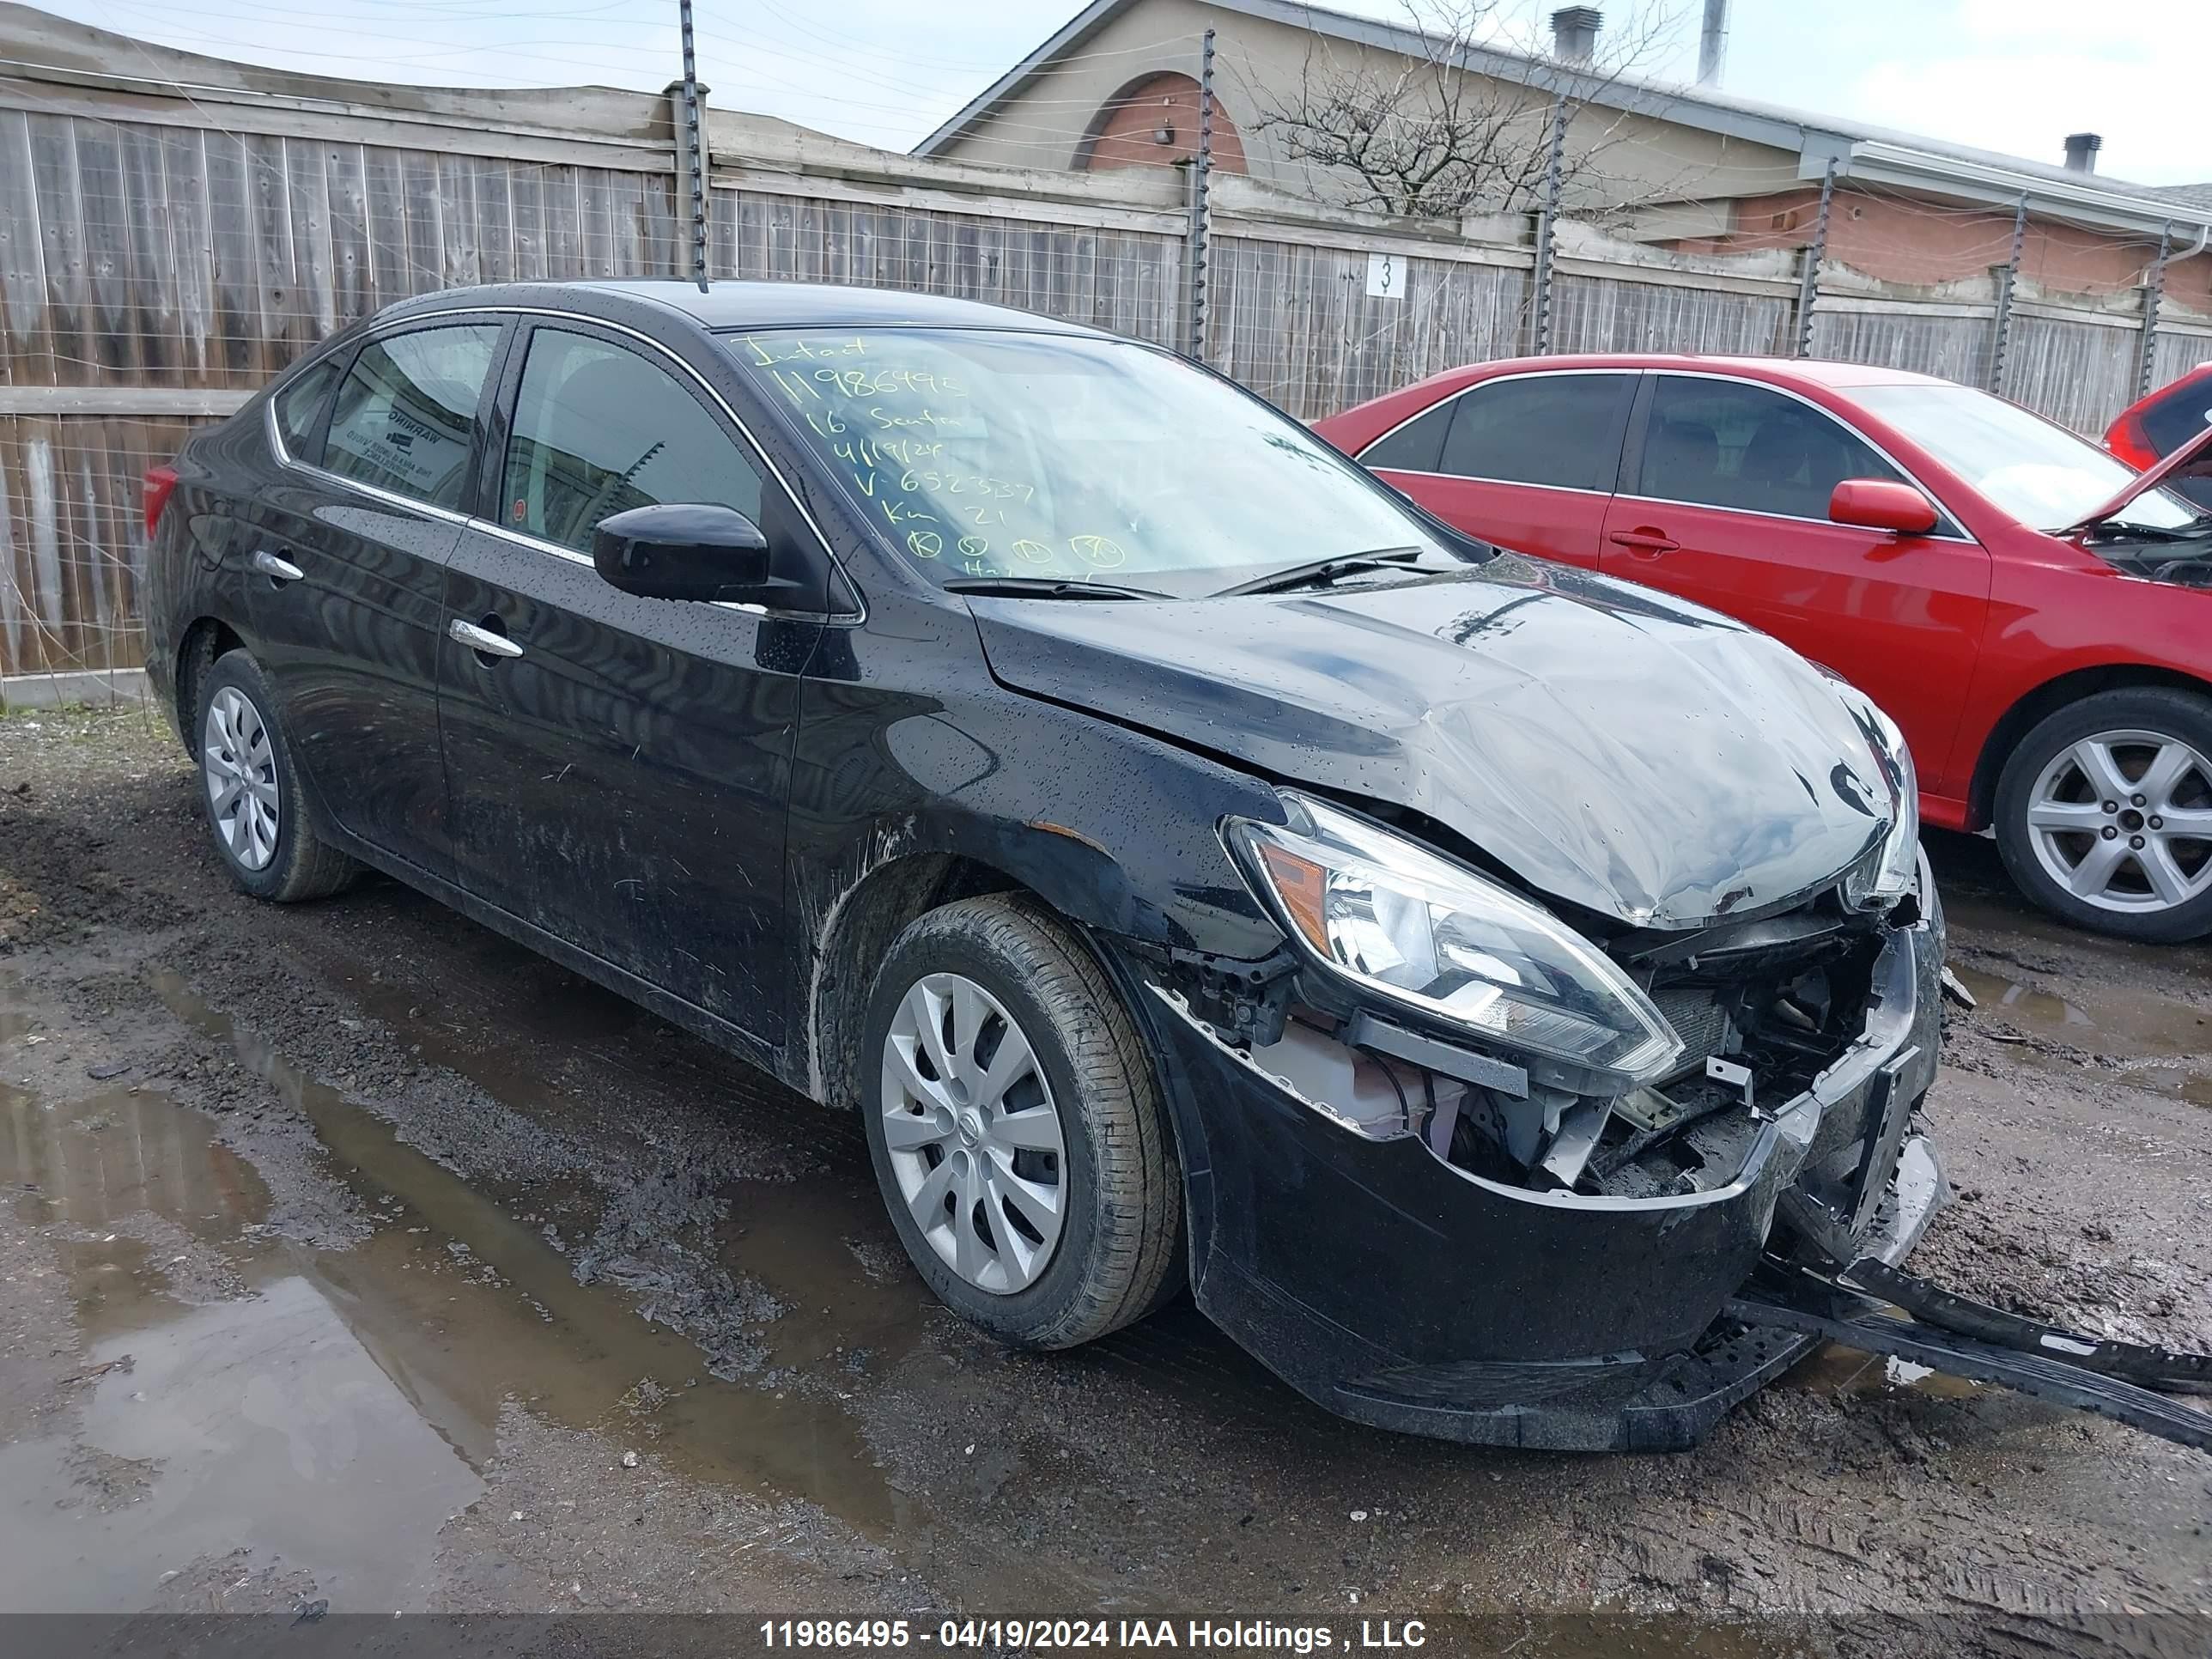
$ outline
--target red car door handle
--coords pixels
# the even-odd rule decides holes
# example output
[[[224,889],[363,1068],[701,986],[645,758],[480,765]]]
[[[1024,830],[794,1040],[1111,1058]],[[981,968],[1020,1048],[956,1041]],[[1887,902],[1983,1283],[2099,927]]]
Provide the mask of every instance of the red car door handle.
[[[1643,528],[1636,530],[1613,532],[1608,538],[1613,543],[1649,556],[1655,556],[1676,550],[1680,544],[1656,530]]]

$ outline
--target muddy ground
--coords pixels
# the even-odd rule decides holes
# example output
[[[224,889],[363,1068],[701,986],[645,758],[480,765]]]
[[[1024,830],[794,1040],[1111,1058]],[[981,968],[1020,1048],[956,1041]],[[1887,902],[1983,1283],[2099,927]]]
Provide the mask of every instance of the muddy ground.
[[[921,1291],[878,1206],[857,1124],[803,1102],[644,1013],[388,882],[289,909],[237,896],[204,842],[188,766],[166,727],[131,712],[0,719],[0,1610],[645,1611],[861,1616],[1203,1614],[1347,1621],[1480,1617],[1492,1650],[1598,1652],[2204,1651],[2212,1640],[2212,1458],[2061,1410],[1830,1349],[1740,1409],[1695,1453],[1638,1458],[1503,1454],[1391,1437],[1334,1420],[1275,1382],[1184,1305],[1088,1351],[1048,1358],[1010,1355],[973,1336]],[[1983,842],[1933,846],[1954,919],[1954,961],[1982,1005],[1954,1018],[1932,1113],[1957,1193],[1916,1264],[1963,1291],[2098,1331],[2203,1349],[2212,1335],[2212,949],[2130,950],[2026,914]]]

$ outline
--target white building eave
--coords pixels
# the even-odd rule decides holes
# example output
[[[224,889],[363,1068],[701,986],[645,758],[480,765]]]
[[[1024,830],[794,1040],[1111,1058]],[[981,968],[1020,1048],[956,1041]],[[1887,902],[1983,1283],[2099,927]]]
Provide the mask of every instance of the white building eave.
[[[2029,173],[1950,155],[1935,155],[1887,141],[1861,140],[1835,155],[1838,179],[1904,189],[2009,210],[2025,196],[2030,217],[2154,239],[2167,228],[2192,240],[2212,225],[2212,210],[2161,196],[2126,194],[2108,185],[2070,182],[2043,172]],[[1817,179],[1825,170],[1829,156],[1809,147],[1801,158],[1801,176]]]

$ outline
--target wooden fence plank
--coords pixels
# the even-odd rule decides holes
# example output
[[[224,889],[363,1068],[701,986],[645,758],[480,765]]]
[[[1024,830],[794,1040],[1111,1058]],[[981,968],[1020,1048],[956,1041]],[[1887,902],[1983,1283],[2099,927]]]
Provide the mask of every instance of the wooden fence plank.
[[[50,343],[46,339],[48,285],[27,116],[20,111],[0,112],[0,379],[11,383],[51,383],[55,377]]]
[[[300,303],[286,163],[287,138],[250,134],[242,139],[246,191],[252,216],[253,284],[260,323],[251,360],[256,377],[264,380],[286,367],[311,340]]]
[[[437,184],[437,157],[408,150],[399,155],[399,210],[404,230],[404,261],[392,299],[432,290],[442,286],[443,240]]]
[[[514,276],[517,280],[542,280],[550,274],[545,225],[545,169],[537,167],[517,167],[507,170],[507,186],[511,196],[514,249]]]
[[[440,240],[438,287],[472,286],[483,281],[477,204],[474,190],[474,169],[466,158],[450,155],[437,157],[434,179]]]
[[[374,258],[369,223],[366,152],[359,146],[331,145],[324,149],[324,191],[328,208],[331,327],[341,328],[376,309]]]
[[[75,163],[75,125],[56,117],[34,115],[28,118],[32,177],[40,205],[38,221],[47,288],[47,343],[52,359],[50,378],[57,383],[81,383],[101,379],[88,336],[90,302],[84,258],[82,207]]]
[[[503,283],[515,280],[515,268],[513,206],[507,166],[483,158],[474,158],[471,168],[480,280],[489,283]]]
[[[173,384],[180,376],[183,347],[176,307],[176,261],[167,213],[163,136],[156,130],[135,126],[119,130],[128,254],[125,274],[125,307],[136,336],[135,350],[140,370],[132,379],[141,385]]]
[[[225,134],[204,134],[204,160],[209,202],[215,307],[211,317],[214,350],[229,384],[251,385],[258,380],[263,326],[255,273],[253,220],[246,177],[248,163],[244,141]]]
[[[302,349],[333,332],[339,317],[336,269],[337,258],[325,145],[308,140],[287,140],[284,155],[284,184],[294,263],[299,348]]]
[[[372,147],[363,151],[365,222],[370,251],[371,311],[414,292],[405,189],[400,152]]]

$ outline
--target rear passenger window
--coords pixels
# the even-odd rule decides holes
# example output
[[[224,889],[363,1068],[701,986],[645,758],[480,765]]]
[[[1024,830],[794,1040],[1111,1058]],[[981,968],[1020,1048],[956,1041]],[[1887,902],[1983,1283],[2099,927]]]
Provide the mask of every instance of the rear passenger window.
[[[2197,435],[2212,419],[2212,380],[2197,378],[2179,386],[2144,408],[2139,418],[2145,436],[2160,459],[2170,454]]]
[[[1455,400],[1451,426],[1444,439],[1440,471],[1468,478],[1611,491],[1619,461],[1620,415],[1633,388],[1633,376],[1618,374],[1552,374],[1511,376],[1480,384]]]
[[[1834,485],[1846,479],[1868,478],[1902,481],[1901,475],[1863,441],[1820,410],[1768,388],[1736,382],[1662,375],[1654,388],[1636,494],[1645,497],[1826,521]]]
[[[364,346],[337,393],[321,465],[331,472],[453,511],[462,508],[474,416],[501,330],[495,323],[433,327],[387,337]]]
[[[1368,468],[1432,472],[1438,468],[1443,439],[1451,420],[1454,404],[1448,401],[1426,410],[1365,447],[1357,459]]]
[[[578,551],[589,552],[595,528],[605,517],[636,506],[673,502],[720,504],[759,522],[762,476],[724,429],[673,376],[629,349],[580,334],[541,327],[532,335],[503,470],[503,520],[510,527]]]
[[[314,462],[317,459],[312,447],[329,393],[337,374],[338,362],[327,359],[299,374],[275,399],[275,416],[285,449],[293,459]]]

